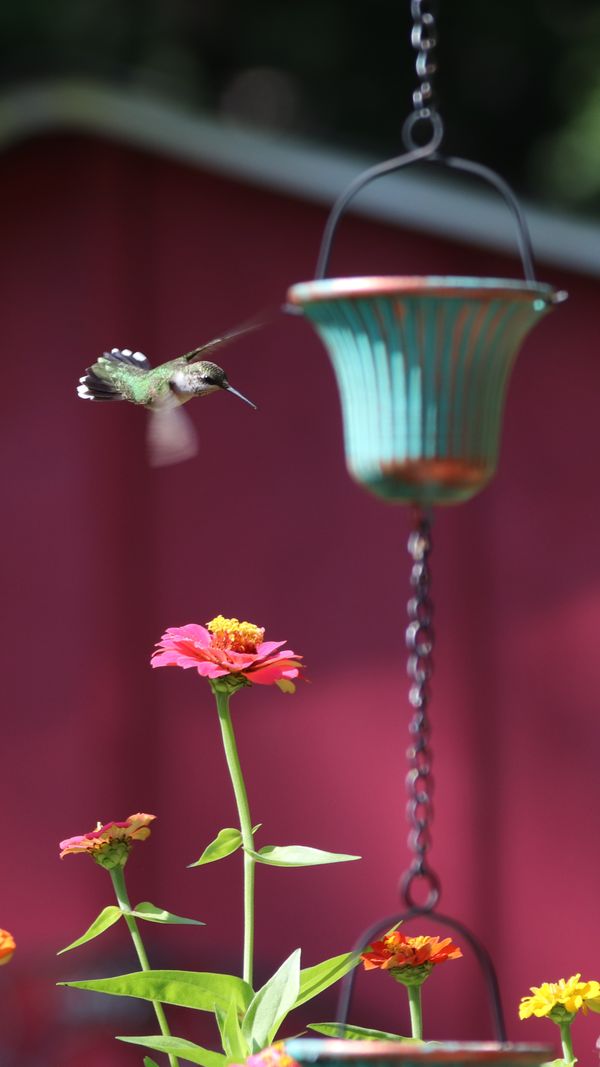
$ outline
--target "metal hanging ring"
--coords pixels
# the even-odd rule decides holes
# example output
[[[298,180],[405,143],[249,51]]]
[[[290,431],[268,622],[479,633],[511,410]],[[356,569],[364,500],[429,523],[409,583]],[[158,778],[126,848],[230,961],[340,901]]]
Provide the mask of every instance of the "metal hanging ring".
[[[413,151],[421,149],[428,149],[434,153],[441,143],[444,132],[443,120],[437,110],[427,107],[422,107],[408,114],[402,128],[402,140],[407,151]],[[415,127],[421,124],[428,133],[428,138],[424,144],[419,144],[414,135]]]
[[[418,913],[427,913],[434,910],[439,900],[441,891],[440,881],[433,871],[426,867],[419,869],[410,869],[403,875],[400,886],[402,897],[406,907]],[[420,904],[415,900],[413,893],[414,883],[418,880],[422,880],[428,888],[428,894],[424,903]]]

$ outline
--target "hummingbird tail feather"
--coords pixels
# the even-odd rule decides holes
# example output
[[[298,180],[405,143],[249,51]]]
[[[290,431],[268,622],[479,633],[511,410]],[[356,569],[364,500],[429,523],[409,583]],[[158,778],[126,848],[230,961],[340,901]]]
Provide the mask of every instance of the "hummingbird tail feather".
[[[84,399],[89,399],[97,401],[116,401],[125,399],[120,391],[107,380],[98,377],[91,367],[79,380],[80,383],[77,388],[77,392],[78,396]]]
[[[149,371],[152,367],[146,356],[139,351],[133,352],[128,349],[120,349],[114,348],[109,351],[105,351],[93,366],[86,369],[85,375],[80,378],[77,393],[81,398],[102,401],[112,401],[128,399],[122,392],[117,383],[119,375],[115,373],[119,367],[124,364],[133,367],[138,371]]]

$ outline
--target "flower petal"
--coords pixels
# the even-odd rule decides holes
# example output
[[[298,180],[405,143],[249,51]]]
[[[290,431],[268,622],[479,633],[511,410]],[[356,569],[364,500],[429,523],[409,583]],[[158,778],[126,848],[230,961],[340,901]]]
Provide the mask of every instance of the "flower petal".
[[[262,658],[269,655],[277,649],[282,648],[286,641],[275,642],[273,641],[263,641],[257,648],[257,655]]]
[[[258,667],[250,672],[242,672],[252,683],[266,685],[275,684],[279,679],[284,678],[292,679],[298,677],[299,672],[297,666],[290,667],[289,661],[285,661],[281,664],[277,663],[273,663]]]
[[[220,677],[232,673],[228,669],[215,663],[207,661],[202,661],[194,664],[200,677],[215,678]]]
[[[188,640],[194,642],[200,647],[208,647],[211,643],[211,636],[209,632],[205,627],[195,623],[191,623],[180,627],[172,627],[167,629],[161,640],[167,638],[178,640]]]

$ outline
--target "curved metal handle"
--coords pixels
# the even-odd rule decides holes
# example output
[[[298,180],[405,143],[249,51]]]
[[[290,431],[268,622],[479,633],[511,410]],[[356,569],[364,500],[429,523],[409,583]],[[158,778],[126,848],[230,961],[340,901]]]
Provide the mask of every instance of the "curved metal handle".
[[[338,224],[347,206],[363,187],[376,179],[417,162],[424,161],[436,152],[442,140],[444,131],[442,121],[435,112],[431,119],[433,134],[429,143],[420,148],[416,148],[402,155],[377,164],[360,173],[340,195],[334,203],[327,220],[322,239],[315,272],[315,279],[323,279],[327,272],[333,241]]]
[[[419,907],[413,907],[407,911],[378,921],[365,930],[353,948],[353,952],[362,952],[366,946],[372,942],[377,934],[390,928],[396,924],[420,916],[424,916],[456,931],[470,946],[480,966],[487,989],[495,1037],[498,1042],[503,1043],[507,1041],[507,1035],[498,980],[491,956],[483,945],[467,927],[457,920],[432,910],[425,910]],[[356,974],[356,967],[344,976],[341,981],[336,1020],[342,1027],[347,1021],[351,1003]]]
[[[427,161],[468,173],[480,178],[489,184],[501,195],[512,214],[516,223],[517,231],[517,242],[525,279],[532,284],[536,282],[532,244],[528,226],[523,211],[515,194],[507,182],[492,169],[476,162],[452,156],[435,155]]]
[[[513,215],[517,228],[517,240],[524,276],[527,282],[536,283],[533,261],[533,253],[530,235],[526,220],[517,198],[508,183],[490,168],[475,162],[456,157],[442,155],[438,151],[443,135],[443,123],[435,111],[429,118],[432,126],[432,137],[429,143],[421,148],[415,148],[401,156],[395,157],[369,168],[357,176],[335,202],[326,222],[315,272],[315,280],[323,279],[327,273],[333,242],[338,225],[349,203],[367,184],[378,178],[419,162],[431,163],[472,174],[487,182],[501,195]]]

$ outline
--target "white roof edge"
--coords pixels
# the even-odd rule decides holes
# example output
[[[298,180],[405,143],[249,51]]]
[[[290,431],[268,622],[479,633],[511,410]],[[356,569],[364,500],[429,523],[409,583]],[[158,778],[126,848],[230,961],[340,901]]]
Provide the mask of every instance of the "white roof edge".
[[[97,83],[68,80],[37,83],[5,91],[0,98],[0,145],[6,146],[28,136],[58,129],[79,130],[103,135],[257,185],[328,205],[368,163],[360,158],[270,132],[253,130],[205,118],[153,99]],[[352,205],[352,211],[394,224],[481,246],[515,253],[517,236],[508,210],[500,198],[465,185],[425,176],[422,168],[416,176],[414,171],[378,180],[362,191]],[[545,264],[569,268],[580,273],[600,275],[600,224],[559,215],[526,205],[526,214],[537,259]]]

